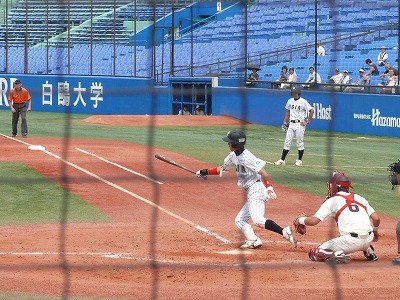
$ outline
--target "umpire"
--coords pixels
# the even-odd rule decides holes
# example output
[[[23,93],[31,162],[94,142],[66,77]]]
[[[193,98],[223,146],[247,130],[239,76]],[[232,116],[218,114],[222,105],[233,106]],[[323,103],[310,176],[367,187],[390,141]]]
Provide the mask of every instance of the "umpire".
[[[26,112],[31,110],[31,96],[27,89],[23,88],[21,82],[18,78],[14,83],[15,87],[10,91],[9,98],[10,105],[12,113],[12,135],[14,138],[17,134],[17,127],[20,114],[22,120],[21,127],[21,131],[22,137],[27,137],[28,131],[26,116]],[[26,107],[26,103],[28,100],[28,107]]]
[[[398,184],[400,184],[400,160],[389,165],[387,169],[390,173],[388,177],[392,185],[392,189],[395,189]],[[396,234],[398,245],[398,256],[392,261],[393,265],[400,265],[400,220],[397,224],[396,229]],[[400,188],[398,191],[400,197]]]

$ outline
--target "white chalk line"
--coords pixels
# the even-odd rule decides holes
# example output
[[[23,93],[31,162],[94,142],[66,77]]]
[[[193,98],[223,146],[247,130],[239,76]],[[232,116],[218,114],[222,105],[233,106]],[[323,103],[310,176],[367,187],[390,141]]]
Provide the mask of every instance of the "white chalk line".
[[[133,197],[147,204],[156,208],[172,217],[185,223],[208,235],[212,236],[226,244],[233,243],[225,238],[219,235],[188,220],[164,208],[145,198],[122,187],[95,174],[75,164],[65,160],[59,156],[47,150],[39,150],[42,152],[61,161],[66,164],[104,183]],[[11,138],[1,133],[0,135],[22,143],[28,146],[32,145],[31,144],[21,141],[17,139]]]
[[[101,252],[98,253],[94,252],[0,252],[0,257],[3,256],[58,256],[62,255],[71,256],[87,256],[100,257],[108,259],[123,260],[128,260],[144,262],[154,262],[160,264],[183,265],[211,266],[224,267],[239,267],[244,265],[258,265],[282,263],[287,263],[287,261],[279,261],[275,260],[269,261],[243,261],[236,263],[231,263],[215,262],[217,263],[201,261],[203,262],[189,261],[181,261],[166,259],[160,259],[137,257],[132,253],[123,253]],[[306,259],[304,260],[290,260],[290,263],[303,263],[309,260]],[[220,254],[224,253],[218,252]]]
[[[146,176],[147,175],[142,174],[125,167],[114,162],[108,160],[102,157],[83,149],[79,148],[75,148],[76,150],[88,155],[92,156],[102,161],[115,166],[126,171],[153,182],[159,184],[163,184],[163,183]]]

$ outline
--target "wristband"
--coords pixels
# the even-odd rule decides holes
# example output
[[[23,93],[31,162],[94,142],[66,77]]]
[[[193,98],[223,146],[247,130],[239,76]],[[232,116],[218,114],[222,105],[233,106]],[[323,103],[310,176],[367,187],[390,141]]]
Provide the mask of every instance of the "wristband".
[[[298,223],[302,225],[306,225],[305,222],[305,221],[307,217],[302,217],[298,218]]]
[[[218,168],[219,167],[215,167],[208,169],[208,175],[219,175]]]
[[[268,176],[264,178],[263,181],[263,182],[266,187],[268,187],[272,186],[272,182],[269,176]]]

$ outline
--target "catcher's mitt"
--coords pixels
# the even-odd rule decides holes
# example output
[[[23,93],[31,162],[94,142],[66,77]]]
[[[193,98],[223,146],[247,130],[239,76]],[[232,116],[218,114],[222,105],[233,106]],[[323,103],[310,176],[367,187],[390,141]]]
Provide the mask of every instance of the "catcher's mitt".
[[[289,125],[288,123],[284,123],[281,127],[284,132],[287,132]]]

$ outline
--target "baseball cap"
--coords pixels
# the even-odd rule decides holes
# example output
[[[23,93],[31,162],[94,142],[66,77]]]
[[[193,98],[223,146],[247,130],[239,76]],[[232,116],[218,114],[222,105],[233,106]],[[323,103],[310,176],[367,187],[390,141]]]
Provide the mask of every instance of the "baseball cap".
[[[15,79],[15,84],[20,84],[21,82],[18,78],[16,81]]]
[[[199,105],[196,105],[196,108],[199,108]]]
[[[348,73],[348,70],[344,70],[343,73]]]
[[[381,46],[380,50],[381,49],[388,49],[384,46]]]
[[[365,72],[364,69],[360,69],[359,72]]]
[[[338,68],[336,68],[335,71],[340,71],[340,69]]]

